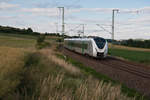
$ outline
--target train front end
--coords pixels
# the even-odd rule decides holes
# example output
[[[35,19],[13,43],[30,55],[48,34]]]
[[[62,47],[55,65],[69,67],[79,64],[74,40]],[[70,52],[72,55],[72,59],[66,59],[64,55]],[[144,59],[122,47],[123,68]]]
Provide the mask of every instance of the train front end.
[[[99,37],[98,37],[94,38],[94,40],[96,45],[95,50],[96,48],[96,54],[97,58],[105,58],[107,56],[108,52],[108,45],[107,40],[104,39]]]

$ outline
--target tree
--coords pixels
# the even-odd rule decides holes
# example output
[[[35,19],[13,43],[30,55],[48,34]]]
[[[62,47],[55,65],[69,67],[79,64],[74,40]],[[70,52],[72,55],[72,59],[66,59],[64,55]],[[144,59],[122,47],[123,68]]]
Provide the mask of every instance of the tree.
[[[34,31],[30,28],[28,28],[27,31],[28,33],[32,33]]]

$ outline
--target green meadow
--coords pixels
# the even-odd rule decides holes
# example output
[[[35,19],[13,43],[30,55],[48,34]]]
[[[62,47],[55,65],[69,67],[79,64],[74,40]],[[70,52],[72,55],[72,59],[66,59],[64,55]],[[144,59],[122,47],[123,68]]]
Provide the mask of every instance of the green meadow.
[[[148,51],[143,51],[131,50],[125,49],[113,48],[109,48],[109,54],[113,56],[116,56],[121,57],[127,60],[136,62],[141,63],[148,64],[149,66],[150,62],[150,52]]]

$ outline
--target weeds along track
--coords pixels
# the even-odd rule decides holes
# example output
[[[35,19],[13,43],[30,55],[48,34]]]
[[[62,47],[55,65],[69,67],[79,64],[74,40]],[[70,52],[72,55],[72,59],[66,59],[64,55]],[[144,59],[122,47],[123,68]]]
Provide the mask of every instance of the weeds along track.
[[[142,94],[150,97],[150,84],[149,86],[150,80],[150,69],[147,67],[141,64],[138,64],[122,60],[112,57],[110,57],[110,56],[105,59],[95,59],[91,57],[85,56],[71,51],[67,49],[63,49],[62,52],[66,55],[80,62],[86,66],[93,68],[97,72],[105,75],[109,77],[114,80],[118,81],[124,84],[129,88],[131,88],[135,89]]]

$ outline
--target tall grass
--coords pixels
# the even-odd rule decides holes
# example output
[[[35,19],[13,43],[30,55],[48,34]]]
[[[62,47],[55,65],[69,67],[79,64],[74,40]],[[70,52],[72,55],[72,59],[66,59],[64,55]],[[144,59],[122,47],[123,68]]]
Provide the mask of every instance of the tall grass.
[[[20,79],[22,78],[20,74],[22,74],[23,70],[24,62],[24,54],[25,56],[24,50],[20,49],[13,48],[7,47],[0,47],[0,97],[2,97],[6,95],[8,93],[15,90],[18,85],[19,83],[20,85]]]
[[[45,49],[38,51],[39,52],[32,53],[28,56],[28,60],[26,60],[25,66],[27,69],[24,73],[22,81],[20,85],[19,84],[20,87],[19,92],[13,92],[15,93],[8,97],[17,100],[135,100],[134,98],[130,98],[121,93],[121,90],[119,85],[113,86],[109,83],[105,83],[102,81],[100,81],[91,76],[86,76],[79,71],[80,70],[74,67],[74,66],[69,64],[66,62],[54,57],[54,52],[49,49]],[[4,98],[7,99],[8,99],[8,98]]]
[[[40,100],[80,100],[135,100],[135,98],[130,98],[121,93],[121,86],[117,85],[116,86],[112,86],[111,83],[108,84],[98,80],[91,76],[86,77],[81,73],[79,69],[68,63],[54,56],[54,52],[49,49],[45,49],[41,51],[43,54],[48,56],[48,60],[49,59],[55,64],[60,66],[58,67],[62,67],[66,70],[65,71],[58,73],[56,76],[50,75],[42,80],[40,86],[40,96],[37,98]],[[71,75],[65,74],[68,73],[78,76],[76,77],[72,77]]]
[[[65,61],[61,59],[60,59],[54,55],[54,52],[50,49],[44,49],[40,51],[45,55],[53,62],[61,67],[62,67],[67,71],[70,73],[75,74],[81,74],[79,69],[78,69],[71,64],[70,64]]]
[[[110,84],[106,84],[102,82],[104,81],[99,81],[95,79],[90,77],[87,79],[81,82],[74,90],[70,88],[66,87],[65,88],[64,82],[64,78],[67,77],[60,73],[58,73],[58,75],[56,77],[50,76],[44,79],[44,80],[41,84],[40,91],[40,95],[38,99],[39,100],[135,100],[135,98],[129,98],[122,94],[120,90],[120,86],[112,86],[110,82]]]

